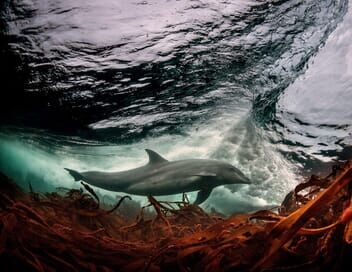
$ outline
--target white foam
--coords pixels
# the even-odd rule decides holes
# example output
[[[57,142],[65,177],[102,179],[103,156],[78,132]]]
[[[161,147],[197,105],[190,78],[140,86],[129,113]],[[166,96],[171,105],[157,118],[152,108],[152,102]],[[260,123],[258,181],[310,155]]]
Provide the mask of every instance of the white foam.
[[[273,145],[269,144],[263,131],[255,127],[250,118],[248,111],[236,109],[236,115],[228,113],[217,116],[211,120],[203,121],[190,128],[185,128],[186,135],[165,135],[153,138],[146,138],[137,143],[126,145],[94,146],[71,146],[51,151],[43,149],[31,143],[1,138],[0,142],[1,154],[1,170],[19,180],[22,185],[26,186],[29,179],[36,186],[44,188],[61,186],[68,187],[77,187],[78,185],[64,169],[66,167],[83,171],[87,170],[120,171],[140,166],[146,163],[148,159],[144,149],[149,148],[158,152],[168,159],[173,160],[189,158],[214,158],[232,163],[246,174],[254,183],[248,186],[237,186],[235,191],[231,192],[231,186],[217,188],[203,206],[208,209],[212,207],[225,214],[236,211],[252,210],[256,208],[280,203],[284,196],[296,184],[296,179],[292,165],[281,156]],[[182,195],[161,197],[161,199],[180,200]],[[132,197],[145,205],[146,197]],[[98,189],[99,193],[113,196],[117,194]],[[195,200],[196,192],[189,193],[191,201]]]

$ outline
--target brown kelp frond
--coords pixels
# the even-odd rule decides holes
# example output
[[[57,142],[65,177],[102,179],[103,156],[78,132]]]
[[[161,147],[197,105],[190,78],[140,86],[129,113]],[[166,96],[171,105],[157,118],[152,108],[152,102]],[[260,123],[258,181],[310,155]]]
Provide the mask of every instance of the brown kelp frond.
[[[129,204],[131,198],[127,196],[121,197],[114,206],[107,206],[101,203],[98,196],[90,186],[83,183],[81,189],[61,189],[57,192],[42,194],[36,193],[30,184],[30,194],[25,194],[12,182],[4,176],[0,174],[0,262],[13,270],[32,271],[203,271],[338,271],[351,260],[345,256],[351,255],[352,239],[352,213],[351,194],[352,166],[350,162],[335,168],[329,176],[322,178],[313,176],[306,182],[300,184],[287,195],[277,212],[266,210],[259,211],[252,214],[237,214],[227,218],[221,217],[217,214],[206,213],[199,206],[191,205],[185,193],[180,201],[173,202],[159,201],[152,196],[148,197],[149,203],[136,212]],[[136,217],[128,216],[137,213]]]

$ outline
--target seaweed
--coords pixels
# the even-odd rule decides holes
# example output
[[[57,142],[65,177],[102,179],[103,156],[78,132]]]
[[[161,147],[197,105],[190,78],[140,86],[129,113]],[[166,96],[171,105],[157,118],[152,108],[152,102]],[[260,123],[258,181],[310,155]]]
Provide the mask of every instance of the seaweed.
[[[287,195],[277,211],[264,210],[249,214],[236,214],[227,218],[215,213],[207,213],[198,206],[190,204],[186,194],[179,202],[159,201],[152,196],[148,197],[149,203],[140,209],[136,218],[120,213],[121,205],[131,197],[123,196],[112,206],[104,205],[91,187],[83,183],[81,190],[60,188],[59,192],[45,193],[36,193],[29,184],[30,193],[25,193],[12,181],[1,173],[0,178],[0,264],[12,271],[344,271],[346,265],[351,265],[352,247],[352,207],[351,198],[352,162],[334,167],[331,174],[326,177],[313,176],[307,181],[300,184]]]

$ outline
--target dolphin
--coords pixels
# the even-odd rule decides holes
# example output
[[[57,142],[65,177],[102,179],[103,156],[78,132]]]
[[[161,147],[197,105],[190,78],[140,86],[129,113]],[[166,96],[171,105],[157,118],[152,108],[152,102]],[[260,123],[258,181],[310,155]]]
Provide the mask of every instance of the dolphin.
[[[83,181],[91,185],[102,188],[107,190],[145,196],[152,195],[156,196],[177,194],[194,191],[199,191],[194,204],[199,205],[207,199],[214,188],[221,185],[230,184],[249,184],[250,180],[239,170],[230,164],[216,160],[200,159],[190,159],[174,161],[168,161],[153,150],[145,149],[149,157],[149,161],[146,165],[126,171],[116,172],[108,172],[92,171],[80,172],[67,168],[65,168],[74,179],[76,181]]]

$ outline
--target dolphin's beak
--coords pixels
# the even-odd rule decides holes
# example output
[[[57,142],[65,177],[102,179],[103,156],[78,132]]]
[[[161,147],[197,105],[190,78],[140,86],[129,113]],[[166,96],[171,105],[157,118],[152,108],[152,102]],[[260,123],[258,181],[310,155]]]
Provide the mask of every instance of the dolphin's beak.
[[[249,178],[245,177],[245,179],[243,183],[244,184],[251,184],[251,180]]]
[[[239,176],[239,179],[237,183],[246,184],[251,184],[251,180],[245,176],[245,175],[241,173]]]

